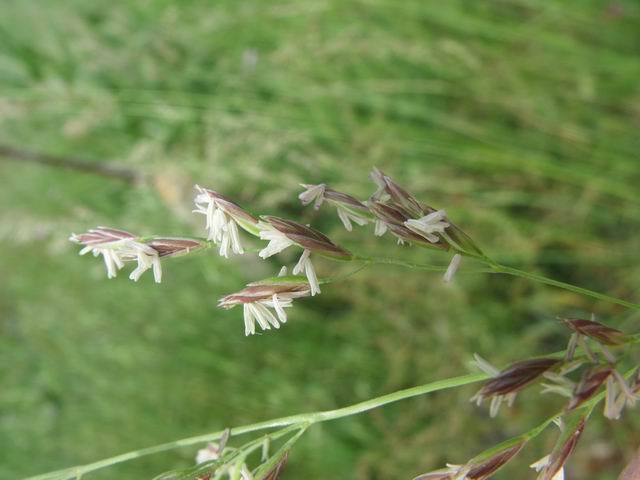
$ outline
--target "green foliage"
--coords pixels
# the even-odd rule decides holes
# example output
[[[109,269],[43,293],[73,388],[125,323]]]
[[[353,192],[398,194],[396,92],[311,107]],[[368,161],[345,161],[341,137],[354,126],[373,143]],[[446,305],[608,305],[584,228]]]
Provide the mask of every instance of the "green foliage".
[[[142,235],[202,234],[203,218],[190,214],[194,182],[223,192],[254,213],[294,217],[321,230],[347,249],[371,256],[395,256],[419,263],[447,264],[445,253],[397,247],[390,237],[374,238],[370,226],[345,233],[332,210],[303,209],[297,200],[298,183],[322,182],[365,199],[373,189],[366,176],[374,164],[390,174],[422,201],[442,209],[494,260],[637,302],[640,203],[638,194],[640,10],[634,2],[589,2],[368,0],[300,2],[230,1],[41,1],[3,0],[0,18],[0,144],[31,151],[78,157],[97,164],[114,162],[147,176],[140,186],[94,175],[4,159],[0,160],[0,478],[11,479],[85,462],[173,439],[304,411],[332,409],[393,390],[465,373],[473,351],[497,364],[563,349],[568,335],[554,317],[596,313],[605,323],[635,334],[639,314],[620,307],[512,277],[460,272],[453,285],[442,285],[441,274],[390,266],[370,268],[338,284],[323,286],[323,295],[298,301],[283,329],[245,339],[240,312],[215,309],[217,299],[250,281],[274,275],[282,263],[295,260],[285,253],[266,263],[252,254],[226,261],[209,251],[167,263],[160,286],[145,276],[135,285],[123,274],[108,282],[100,262],[78,256],[67,235],[98,225],[116,226]],[[494,421],[468,402],[474,386],[394,404],[365,415],[313,427],[295,446],[283,478],[408,478],[451,461],[465,461],[483,448],[528,430],[561,406],[561,400],[526,392]],[[596,421],[595,414],[572,459],[574,478],[612,479],[634,447],[639,420],[631,414],[619,423]],[[195,448],[152,456],[95,474],[94,478],[151,478],[159,472],[192,466]],[[497,478],[510,478],[553,448],[553,435],[530,444]],[[341,275],[351,267],[318,261],[320,275]]]

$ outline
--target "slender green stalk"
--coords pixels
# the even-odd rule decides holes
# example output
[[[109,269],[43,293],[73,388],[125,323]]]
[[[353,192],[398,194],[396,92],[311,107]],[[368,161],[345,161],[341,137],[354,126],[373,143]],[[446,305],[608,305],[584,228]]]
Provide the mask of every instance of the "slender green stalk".
[[[476,255],[468,254],[468,256],[485,264],[488,268],[479,271],[483,273],[501,273],[518,277],[569,291],[600,300],[619,305],[632,309],[640,309],[640,304],[635,303],[567,283],[556,280],[537,274],[528,272],[511,267],[499,264],[486,257]],[[439,266],[414,263],[392,258],[376,257],[367,257],[354,255],[351,260],[363,262],[370,265],[379,264],[387,264],[400,266],[418,270],[441,272],[446,270],[447,266]]]
[[[640,304],[631,302],[611,296],[580,287],[567,283],[551,279],[538,274],[528,272],[504,265],[494,264],[492,269],[497,273],[502,273],[530,280],[590,297],[610,303],[617,304],[632,309],[640,309]]]
[[[299,431],[286,442],[272,457],[268,459],[260,466],[255,474],[255,480],[263,480],[269,473],[283,458],[291,449],[294,445],[305,432],[309,428],[310,424],[303,424],[299,426]]]
[[[400,259],[381,257],[373,257],[354,255],[347,261],[352,261],[361,262],[367,265],[393,265],[405,267],[417,270],[420,270],[436,272],[443,272],[448,268],[445,266],[432,265],[409,262]],[[335,260],[341,261],[339,258]]]
[[[477,373],[441,380],[395,392],[338,409],[294,415],[233,428],[229,431],[231,435],[235,436],[262,430],[299,424],[310,424],[334,420],[362,413],[391,403],[434,392],[479,382],[486,379],[488,375],[481,373]],[[162,444],[126,453],[88,464],[30,477],[24,480],[71,480],[101,469],[146,456],[163,452],[216,440],[221,438],[225,430],[218,431]]]

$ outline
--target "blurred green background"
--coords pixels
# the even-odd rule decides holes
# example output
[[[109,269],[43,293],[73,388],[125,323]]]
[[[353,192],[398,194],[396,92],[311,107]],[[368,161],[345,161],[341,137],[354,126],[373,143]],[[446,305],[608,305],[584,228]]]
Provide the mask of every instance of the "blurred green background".
[[[217,298],[296,260],[292,252],[263,262],[252,254],[225,260],[211,253],[165,262],[163,284],[155,285],[149,273],[134,285],[125,272],[108,282],[101,261],[79,256],[67,236],[102,224],[143,234],[202,235],[202,217],[190,214],[194,182],[224,192],[255,213],[279,214],[313,224],[354,252],[447,264],[447,255],[398,247],[391,237],[373,238],[371,226],[345,233],[332,209],[303,209],[296,198],[300,182],[323,183],[365,199],[373,189],[366,175],[375,164],[427,203],[445,209],[491,256],[518,267],[638,302],[640,97],[640,7],[637,2],[496,0],[486,2],[405,0],[229,1],[176,0],[64,1],[2,0],[0,7],[0,459],[0,479],[14,479],[200,433],[304,411],[334,408],[402,388],[467,372],[474,351],[496,364],[564,348],[568,335],[554,319],[558,315],[596,313],[604,322],[635,332],[639,314],[519,279],[462,272],[446,287],[439,274],[375,267],[325,289],[320,297],[298,301],[285,328],[245,339],[240,310],[217,310]],[[313,427],[296,446],[283,479],[406,479],[449,462],[460,463],[492,444],[528,429],[561,406],[563,400],[529,391],[495,420],[468,402],[476,386],[401,402],[364,415]],[[614,479],[640,440],[640,420],[634,411],[617,422],[602,422],[598,411],[570,463],[570,478]],[[88,476],[97,479],[142,479],[193,462],[195,448],[149,457]],[[535,478],[527,465],[549,451],[557,433],[551,430],[527,448],[498,478]],[[115,164],[141,178],[135,183],[103,174]],[[316,266],[323,275],[346,271],[343,265],[319,261]],[[42,165],[58,158],[64,165]]]

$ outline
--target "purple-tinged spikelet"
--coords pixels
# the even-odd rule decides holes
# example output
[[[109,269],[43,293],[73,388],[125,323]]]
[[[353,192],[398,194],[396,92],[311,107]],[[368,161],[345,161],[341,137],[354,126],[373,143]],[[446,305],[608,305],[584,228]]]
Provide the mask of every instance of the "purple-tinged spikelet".
[[[193,212],[205,215],[206,221],[205,227],[208,233],[208,239],[221,246],[219,252],[221,256],[228,257],[231,250],[238,255],[244,253],[238,230],[238,226],[253,235],[258,235],[258,219],[243,209],[229,198],[215,191],[195,185],[198,192],[194,200],[196,208]]]
[[[576,318],[562,318],[561,320],[569,329],[578,334],[591,338],[604,345],[613,346],[617,346],[626,343],[630,340],[630,337],[621,331],[594,321]]]
[[[499,372],[492,372],[493,367],[476,355],[476,363],[484,370],[493,375],[493,378],[487,381],[480,391],[470,399],[480,405],[484,399],[491,398],[491,403],[490,414],[493,418],[497,414],[499,407],[504,399],[510,407],[513,402],[518,392],[534,382],[546,372],[559,364],[560,360],[548,358],[543,358],[520,361],[516,362]]]
[[[612,373],[613,369],[609,366],[596,366],[585,371],[580,381],[577,385],[567,406],[568,411],[575,409],[594,396]]]
[[[563,470],[564,466],[577,444],[579,439],[583,432],[586,424],[586,419],[583,417],[572,430],[565,435],[561,436],[562,442],[557,444],[553,451],[543,464],[539,464],[541,472],[537,480],[555,480],[557,474]]]
[[[352,196],[342,192],[337,191],[328,187],[324,184],[310,185],[312,184],[301,184],[306,190],[298,196],[303,205],[308,205],[313,202],[314,204],[314,209],[318,210],[324,201],[329,203],[336,207],[338,215],[344,226],[347,231],[352,231],[352,222],[362,226],[368,223],[372,220],[371,215],[367,206]]]
[[[269,330],[272,326],[277,329],[288,320],[284,309],[292,306],[293,299],[311,295],[311,288],[305,280],[289,277],[261,282],[250,283],[243,290],[226,296],[220,299],[218,303],[219,308],[229,309],[239,305],[243,306],[245,329],[245,335],[255,334],[255,326],[256,322],[264,330]],[[274,310],[273,314],[270,309]]]

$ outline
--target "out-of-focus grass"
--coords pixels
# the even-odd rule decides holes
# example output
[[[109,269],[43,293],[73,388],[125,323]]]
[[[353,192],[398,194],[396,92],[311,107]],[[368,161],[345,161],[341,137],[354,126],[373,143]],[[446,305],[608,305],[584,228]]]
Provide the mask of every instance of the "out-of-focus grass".
[[[492,256],[552,277],[637,301],[639,239],[640,12],[635,2],[541,2],[510,0],[486,2],[391,0],[294,2],[94,1],[37,2],[4,0],[0,16],[0,143],[27,150],[118,163],[149,176],[141,187],[95,176],[8,160],[0,162],[0,478],[13,479],[215,429],[308,410],[333,408],[392,390],[465,372],[473,351],[497,363],[560,349],[568,336],[553,319],[560,314],[595,312],[611,324],[634,331],[639,315],[574,295],[500,276],[461,275],[447,288],[437,275],[376,267],[297,305],[285,329],[246,339],[242,334],[241,312],[216,310],[216,299],[254,279],[272,274],[288,256],[266,263],[248,255],[225,262],[211,254],[166,263],[161,286],[144,277],[137,286],[122,276],[107,282],[100,262],[78,256],[67,234],[104,223],[145,234],[198,233],[202,221],[189,213],[194,181],[226,192],[257,213],[276,213],[309,221],[355,252],[445,262],[439,255],[397,247],[390,238],[374,239],[370,227],[346,234],[332,213],[303,210],[296,200],[299,182],[326,182],[364,198],[372,191],[365,174],[377,164],[429,204],[445,208]],[[312,428],[295,449],[285,478],[407,478],[448,461],[460,462],[500,439],[524,431],[562,403],[529,391],[495,421],[468,403],[472,388],[407,401],[363,416]],[[575,478],[612,479],[640,439],[636,414],[618,423],[591,421],[571,466]],[[144,478],[193,461],[193,449],[144,459],[98,474],[94,478]],[[551,434],[534,444],[500,478],[522,478],[529,462],[543,455],[554,442]],[[320,264],[321,273],[334,273],[335,264]]]

